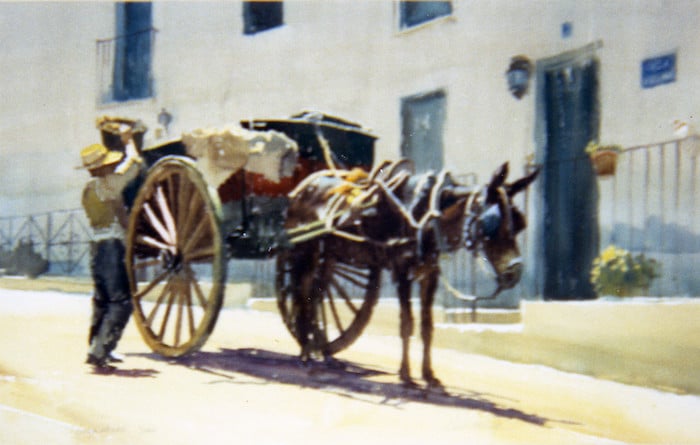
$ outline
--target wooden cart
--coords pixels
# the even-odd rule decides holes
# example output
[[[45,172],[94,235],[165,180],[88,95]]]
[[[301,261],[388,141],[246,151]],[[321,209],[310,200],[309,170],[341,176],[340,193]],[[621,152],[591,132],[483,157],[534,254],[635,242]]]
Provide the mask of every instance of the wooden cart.
[[[134,320],[145,341],[154,352],[165,356],[176,357],[195,351],[204,344],[214,328],[223,302],[228,260],[234,258],[267,259],[281,254],[279,261],[285,262],[284,249],[290,238],[283,228],[288,192],[311,173],[327,168],[330,161],[338,167],[370,170],[373,165],[375,136],[357,124],[326,115],[305,113],[286,119],[272,119],[241,122],[241,126],[250,130],[282,132],[298,145],[298,156],[292,176],[273,181],[241,168],[216,187],[208,183],[197,164],[197,159],[187,153],[184,141],[178,140],[141,150],[148,168],[134,195],[126,241],[126,263],[134,304]],[[369,317],[368,312],[376,301],[378,288],[374,274],[348,270],[344,275],[354,282],[361,276],[366,291],[361,311],[351,311],[349,316],[357,320],[353,336],[359,335]],[[282,316],[288,327],[290,315],[283,310]],[[287,308],[282,294],[279,308]],[[278,285],[285,279],[283,273],[278,278]]]

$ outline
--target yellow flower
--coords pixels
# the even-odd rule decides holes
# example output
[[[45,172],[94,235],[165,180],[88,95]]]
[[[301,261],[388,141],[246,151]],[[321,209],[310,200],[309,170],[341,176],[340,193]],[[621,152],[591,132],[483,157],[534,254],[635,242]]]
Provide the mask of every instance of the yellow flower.
[[[606,263],[610,262],[616,258],[619,254],[619,253],[614,246],[609,246],[602,252],[600,256],[600,260],[602,263]]]

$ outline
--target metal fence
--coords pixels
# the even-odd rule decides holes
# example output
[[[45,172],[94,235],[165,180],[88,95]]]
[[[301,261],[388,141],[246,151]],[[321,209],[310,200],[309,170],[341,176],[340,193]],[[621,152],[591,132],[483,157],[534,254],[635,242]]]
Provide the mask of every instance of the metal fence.
[[[700,262],[700,226],[696,209],[698,202],[698,158],[700,154],[700,139],[696,136],[688,138],[626,148],[619,156],[615,175],[599,179],[600,203],[601,249],[609,245],[614,245],[655,259],[661,263],[661,277],[653,281],[649,293],[654,296],[700,296],[700,277],[698,273]]]
[[[0,217],[0,248],[6,251],[11,251],[21,242],[31,242],[35,251],[49,262],[49,274],[60,275],[81,275],[87,273],[89,242],[91,238],[91,233],[82,209],[70,209],[23,216]]]
[[[700,138],[683,139],[626,148],[619,156],[616,175],[598,180],[600,192],[599,219],[601,231],[601,250],[611,244],[654,258],[662,264],[662,276],[653,282],[649,294],[655,296],[700,296],[700,225],[697,212],[699,183],[698,162],[700,155]],[[31,241],[36,251],[50,262],[49,275],[88,275],[90,230],[82,208],[30,215],[0,218],[0,248],[11,251],[20,241]],[[487,265],[473,258],[471,253],[462,250],[442,259],[443,277],[446,283],[465,295],[488,295],[493,289],[494,284]],[[229,281],[252,283],[254,297],[270,297],[274,295],[275,260],[233,260],[229,263]],[[496,302],[486,303],[480,306],[517,307],[520,297],[526,294],[527,283],[522,283],[515,288],[502,294]],[[443,282],[437,297],[438,303],[447,308],[468,308],[470,303],[456,299]],[[389,274],[384,274],[383,296],[395,296],[395,291],[389,280]],[[522,209],[527,209],[530,195],[527,191],[516,196],[516,204]],[[520,243],[525,257],[530,246],[527,234],[522,233]]]

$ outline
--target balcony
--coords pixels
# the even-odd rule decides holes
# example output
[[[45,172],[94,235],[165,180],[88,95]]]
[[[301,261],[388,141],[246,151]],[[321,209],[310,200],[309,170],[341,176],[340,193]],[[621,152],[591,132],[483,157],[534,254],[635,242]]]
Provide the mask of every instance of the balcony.
[[[96,44],[97,73],[98,77],[98,104],[105,104],[150,98],[154,96],[152,65],[152,61],[155,45],[156,29],[150,28],[145,30],[113,38],[98,40]]]

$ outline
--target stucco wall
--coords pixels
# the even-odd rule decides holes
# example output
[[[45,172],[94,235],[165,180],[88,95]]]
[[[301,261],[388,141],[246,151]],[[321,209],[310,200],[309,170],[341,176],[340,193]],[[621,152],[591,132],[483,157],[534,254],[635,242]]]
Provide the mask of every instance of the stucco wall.
[[[156,98],[119,105],[96,106],[95,39],[114,36],[114,8],[110,3],[14,3],[1,5],[3,66],[0,70],[2,102],[2,173],[8,183],[2,193],[2,212],[23,213],[77,205],[77,190],[84,177],[72,170],[79,148],[95,140],[94,117],[103,113],[134,115],[153,125],[161,106],[174,113],[173,132],[250,117],[287,115],[304,108],[316,108],[356,120],[373,128],[380,136],[377,158],[396,158],[400,151],[400,97],[441,88],[447,92],[447,114],[445,163],[458,173],[477,172],[483,182],[503,159],[521,165],[526,154],[533,151],[534,102],[532,93],[517,102],[507,90],[504,72],[512,55],[524,54],[534,61],[600,40],[602,119],[601,137],[628,145],[666,139],[670,134],[670,121],[676,118],[696,119],[697,101],[692,93],[700,88],[700,62],[692,55],[700,53],[694,25],[700,17],[700,5],[690,0],[670,2],[500,2],[455,1],[453,17],[411,30],[399,32],[394,2],[285,2],[284,27],[244,37],[239,2],[154,2],[153,25],[159,30],[154,55]],[[669,51],[678,51],[678,80],[670,85],[643,91],[638,84],[641,59]],[[572,22],[572,37],[560,37],[561,23]]]
[[[508,91],[505,72],[512,56],[524,53],[533,63],[594,44],[600,64],[601,140],[627,146],[670,139],[673,119],[684,119],[696,124],[700,83],[700,43],[695,25],[700,21],[700,3],[692,0],[676,0],[671,2],[637,1],[454,1],[454,15],[409,30],[399,31],[396,1],[291,1],[284,3],[284,26],[253,35],[244,35],[240,2],[154,2],[153,25],[158,30],[153,55],[154,98],[123,103],[98,104],[96,40],[115,37],[115,6],[108,2],[0,3],[0,38],[4,64],[0,67],[0,172],[4,180],[0,193],[0,215],[18,215],[79,206],[80,191],[87,173],[75,169],[80,148],[98,139],[93,119],[104,114],[136,116],[154,129],[159,110],[164,107],[173,115],[171,136],[190,129],[256,117],[282,117],[306,109],[316,109],[352,119],[373,129],[378,136],[376,160],[400,156],[401,130],[401,97],[443,89],[447,98],[444,164],[456,174],[477,173],[479,182],[485,182],[500,163],[509,159],[514,176],[521,172],[527,155],[536,151],[535,131],[537,112],[535,77],[531,81],[529,94],[517,101]],[[647,90],[640,87],[640,64],[645,58],[676,52],[678,75],[675,82]],[[534,241],[533,227],[541,225],[542,213],[530,206],[530,231],[522,243]],[[571,23],[571,36],[562,36],[562,23]],[[626,202],[615,203],[623,213]]]

